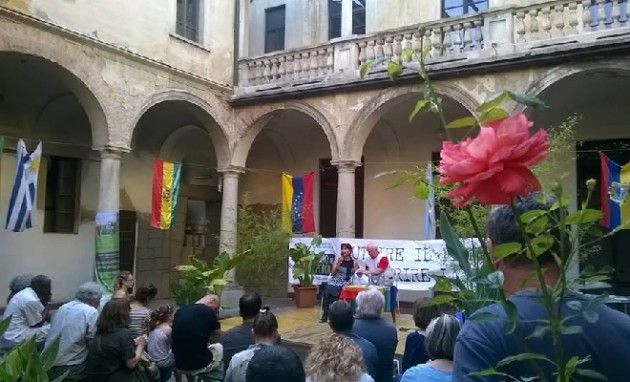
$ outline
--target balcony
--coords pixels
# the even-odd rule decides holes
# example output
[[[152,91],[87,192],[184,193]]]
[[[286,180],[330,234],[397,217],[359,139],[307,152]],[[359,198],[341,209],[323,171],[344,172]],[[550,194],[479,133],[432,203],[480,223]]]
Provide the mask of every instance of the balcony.
[[[386,63],[390,59],[401,61],[405,59],[401,53],[407,49],[420,53],[421,45],[431,48],[426,62],[428,72],[436,75],[514,65],[539,60],[545,60],[577,54],[591,54],[604,50],[627,48],[630,43],[630,26],[627,0],[551,0],[522,6],[497,8],[481,13],[400,28],[371,35],[331,42],[319,45],[247,58],[237,60],[239,78],[235,91],[234,102],[242,102],[321,91],[327,89],[349,87],[387,81],[386,64],[377,65],[363,80],[359,75],[360,65],[369,60]],[[412,70],[405,70],[402,77],[414,75]]]

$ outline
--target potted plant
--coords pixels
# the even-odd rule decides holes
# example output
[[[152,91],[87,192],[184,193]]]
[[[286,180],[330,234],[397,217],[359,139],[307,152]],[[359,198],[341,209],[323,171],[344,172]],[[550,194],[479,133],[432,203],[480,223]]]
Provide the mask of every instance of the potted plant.
[[[318,289],[313,283],[314,274],[317,266],[320,261],[323,252],[316,253],[313,249],[320,246],[322,241],[322,237],[318,235],[311,240],[310,246],[300,242],[293,248],[289,248],[289,256],[293,263],[293,276],[299,280],[299,285],[293,285],[296,305],[299,308],[313,307],[315,303]]]
[[[229,272],[242,262],[248,252],[239,253],[231,256],[227,253],[223,252],[215,258],[210,266],[205,261],[193,256],[190,257],[189,264],[181,265],[175,267],[180,273],[181,277],[171,285],[171,290],[174,296],[176,303],[180,306],[193,303],[208,293],[213,293],[220,296],[224,288],[231,280]]]

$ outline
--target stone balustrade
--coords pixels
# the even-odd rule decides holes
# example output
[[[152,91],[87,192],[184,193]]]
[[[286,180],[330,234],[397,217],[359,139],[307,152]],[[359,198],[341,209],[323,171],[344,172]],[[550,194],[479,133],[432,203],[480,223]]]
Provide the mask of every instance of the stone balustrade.
[[[399,62],[410,58],[402,53],[408,49],[420,54],[421,45],[430,49],[426,62],[428,69],[446,65],[466,67],[483,59],[499,59],[520,54],[530,56],[532,51],[562,46],[564,52],[572,47],[577,49],[601,40],[630,35],[627,0],[550,0],[531,3],[525,6],[494,8],[486,12],[441,20],[347,39],[334,40],[321,45],[238,60],[239,81],[236,91],[236,98],[259,94],[270,94],[308,88],[333,86],[359,81],[359,67],[367,61],[375,61],[383,64],[374,68],[367,80],[371,77],[383,76],[386,64],[390,59]]]

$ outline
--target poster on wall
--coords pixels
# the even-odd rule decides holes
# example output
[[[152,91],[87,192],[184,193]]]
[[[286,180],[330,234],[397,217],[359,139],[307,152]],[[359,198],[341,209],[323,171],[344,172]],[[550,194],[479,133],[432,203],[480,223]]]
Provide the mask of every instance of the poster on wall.
[[[105,290],[109,292],[113,292],[113,282],[119,271],[119,233],[118,212],[98,212],[95,219],[96,224],[95,247],[96,251],[95,274],[97,282],[102,285]]]
[[[390,261],[390,265],[396,272],[396,284],[399,290],[429,291],[436,282],[430,275],[437,274],[448,276],[453,276],[456,271],[455,265],[447,253],[444,240],[426,240],[422,241],[402,240],[386,240],[339,238],[324,238],[320,247],[314,248],[314,252],[323,252],[321,260],[316,270],[316,274],[314,278],[314,284],[318,285],[327,281],[335,258],[340,256],[340,243],[349,243],[353,248],[353,257],[363,266],[367,255],[366,246],[370,243],[375,243],[378,247],[381,254],[386,254]],[[288,247],[293,248],[299,243],[310,245],[312,238],[301,237],[291,239]],[[298,280],[293,278],[291,261],[289,267],[289,282],[294,285],[298,284]],[[477,242],[470,239],[464,239],[464,245],[469,248]]]

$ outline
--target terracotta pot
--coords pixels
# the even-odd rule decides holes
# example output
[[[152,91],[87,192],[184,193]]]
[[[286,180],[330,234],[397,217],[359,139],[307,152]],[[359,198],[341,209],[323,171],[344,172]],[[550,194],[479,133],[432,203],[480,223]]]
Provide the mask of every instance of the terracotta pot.
[[[310,308],[314,306],[316,299],[318,290],[318,286],[294,286],[294,296],[297,308]]]

